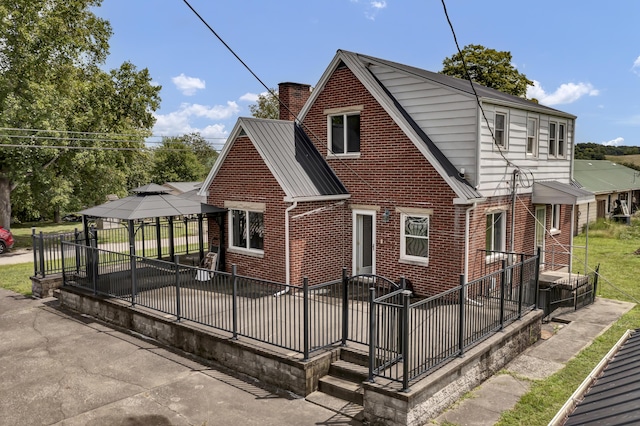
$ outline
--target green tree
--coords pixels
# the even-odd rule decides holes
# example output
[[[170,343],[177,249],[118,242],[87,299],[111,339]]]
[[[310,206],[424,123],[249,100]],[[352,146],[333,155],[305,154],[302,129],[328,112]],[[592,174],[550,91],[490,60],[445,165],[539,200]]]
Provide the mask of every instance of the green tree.
[[[120,68],[107,72],[100,69],[108,54],[108,40],[112,32],[108,22],[97,17],[93,12],[103,0],[1,0],[0,9],[0,127],[4,129],[0,133],[0,225],[6,226],[10,223],[12,204],[20,203],[17,211],[57,216],[64,209],[73,209],[104,201],[104,195],[114,192],[125,193],[130,171],[133,163],[140,165],[145,136],[149,135],[154,119],[152,112],[159,107],[159,86],[153,86],[147,69],[138,71],[131,63],[124,63]],[[132,149],[128,151],[103,150],[115,146]],[[14,194],[19,199],[10,202]],[[11,147],[1,145],[21,145]]]
[[[154,150],[154,165],[152,175],[152,182],[159,184],[163,184],[167,182],[194,181],[198,181],[203,179],[208,171],[201,163],[189,143],[182,137],[167,137],[163,139],[161,146]]]
[[[279,119],[279,101],[277,96],[278,92],[274,89],[270,89],[270,92],[264,94],[260,94],[255,104],[250,105],[249,108],[252,115],[257,118],[274,119]]]
[[[197,132],[183,135],[180,139],[188,145],[196,156],[199,162],[207,173],[213,166],[218,156],[218,152],[208,143],[206,139]]]
[[[471,79],[475,82],[484,86],[498,90],[502,92],[521,97],[526,96],[527,86],[534,84],[527,77],[513,66],[511,53],[507,51],[498,51],[479,45],[470,44],[464,47],[461,51],[443,60],[443,68],[440,73],[464,79],[468,79],[462,59],[464,58],[464,63]]]

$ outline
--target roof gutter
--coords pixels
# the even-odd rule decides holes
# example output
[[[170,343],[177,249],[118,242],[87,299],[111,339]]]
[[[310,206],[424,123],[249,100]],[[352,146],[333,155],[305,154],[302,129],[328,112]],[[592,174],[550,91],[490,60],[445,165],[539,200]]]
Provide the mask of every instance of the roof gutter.
[[[307,202],[318,202],[325,201],[344,200],[350,198],[352,194],[335,194],[337,195],[305,196],[297,197],[285,196],[283,201],[288,203]]]
[[[536,107],[535,103],[532,102],[530,106],[525,107],[524,105],[513,102],[506,101],[499,99],[483,97],[479,98],[487,103],[516,109],[524,110],[528,110],[539,113],[547,115],[552,115],[565,118],[575,120],[576,116],[559,110],[551,109],[540,107]]]

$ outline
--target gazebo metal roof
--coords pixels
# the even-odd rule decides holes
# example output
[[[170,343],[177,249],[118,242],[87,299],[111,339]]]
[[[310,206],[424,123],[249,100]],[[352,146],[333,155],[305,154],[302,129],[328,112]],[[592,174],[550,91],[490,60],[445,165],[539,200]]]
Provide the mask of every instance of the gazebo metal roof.
[[[87,216],[103,218],[113,218],[123,220],[132,220],[161,217],[171,217],[198,214],[223,213],[225,209],[202,203],[198,201],[169,194],[170,189],[156,184],[149,184],[133,190],[134,195],[83,210],[79,213]]]

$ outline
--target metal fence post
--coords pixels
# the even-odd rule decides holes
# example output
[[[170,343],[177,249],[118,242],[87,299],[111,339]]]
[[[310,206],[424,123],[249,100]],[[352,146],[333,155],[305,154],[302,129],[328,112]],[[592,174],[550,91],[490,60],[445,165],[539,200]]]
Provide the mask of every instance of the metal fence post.
[[[411,291],[403,290],[403,331],[402,335],[403,343],[402,347],[403,357],[403,392],[409,392],[409,365],[410,361],[409,350],[409,338],[410,316],[410,303]],[[404,276],[402,280],[404,288]]]
[[[64,252],[65,246],[64,248],[65,241],[61,241],[61,257],[62,277],[62,284],[64,287],[66,280],[65,259]]]
[[[309,302],[309,298],[308,277],[305,276],[303,279],[303,340],[303,361],[307,361],[309,359],[310,343],[310,335]]]
[[[175,255],[175,274],[176,296],[176,313],[177,321],[180,321],[181,315],[181,306],[180,289],[179,260],[179,256]]]
[[[524,285],[523,287],[524,281],[524,254],[520,254],[520,273],[518,301],[518,319],[522,319],[522,309],[523,299]]]
[[[500,296],[500,330],[504,330],[504,320],[505,298],[506,272],[506,266],[507,262],[504,258],[501,262],[501,266],[502,268],[501,273]]]
[[[80,234],[77,228],[74,228],[74,240],[75,248],[76,268],[76,273],[79,273],[80,263],[80,255],[79,244]]]
[[[342,288],[343,292],[342,297],[342,346],[346,346],[346,344],[348,337],[348,319],[349,315],[348,294],[348,283],[349,281],[347,276],[346,267],[342,267]]]
[[[36,239],[36,234],[35,227],[31,227],[32,233],[32,248],[34,259],[34,276],[37,276],[38,272],[38,267]]]
[[[237,340],[237,324],[238,320],[237,303],[237,264],[232,264],[231,272],[232,290],[232,335],[233,340]]]
[[[39,249],[40,255],[39,259],[40,267],[40,272],[43,278],[45,278],[46,274],[45,269],[44,248],[44,238],[43,233],[44,232],[40,231]]]
[[[89,257],[91,260],[91,265],[90,265],[92,280],[93,292],[95,296],[97,293],[97,275],[96,252],[96,241],[91,238],[90,243],[89,251],[90,249]]]
[[[188,220],[185,216],[184,218],[184,225],[185,233],[186,251],[186,255],[190,254],[189,253],[189,235]]]
[[[534,273],[535,279],[534,291],[535,293],[535,309],[538,310],[539,308],[539,281],[540,263],[541,247],[538,247],[537,249],[535,267],[535,275]]]
[[[462,357],[464,353],[464,337],[465,315],[466,291],[466,278],[464,274],[460,274],[460,284],[459,307],[459,319],[458,336],[459,356]]]
[[[368,382],[374,382],[375,356],[375,348],[377,343],[376,334],[376,325],[375,300],[375,287],[371,287],[369,290],[369,363]]]

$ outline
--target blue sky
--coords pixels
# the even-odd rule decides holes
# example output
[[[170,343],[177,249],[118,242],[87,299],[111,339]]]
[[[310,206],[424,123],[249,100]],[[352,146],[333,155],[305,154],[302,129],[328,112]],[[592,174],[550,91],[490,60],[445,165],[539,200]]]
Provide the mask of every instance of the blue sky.
[[[509,0],[447,0],[446,5],[460,45],[477,44],[512,53],[514,66],[537,84],[528,93],[542,103],[578,116],[576,142],[593,142],[612,145],[640,146],[640,33],[637,29],[640,2],[629,0],[589,2],[573,0],[524,2]],[[339,48],[435,71],[442,69],[442,60],[457,51],[440,0],[282,0],[274,1],[222,0],[188,0],[191,4],[236,53],[245,61],[268,87],[276,87],[279,82],[290,81],[315,85]],[[239,117],[250,115],[248,107],[265,89],[206,28],[182,0],[105,0],[95,12],[110,21],[114,31],[107,68],[115,68],[127,59],[140,68],[148,68],[155,83],[162,85],[162,101],[154,131],[156,136],[175,136],[198,131],[219,148]]]

